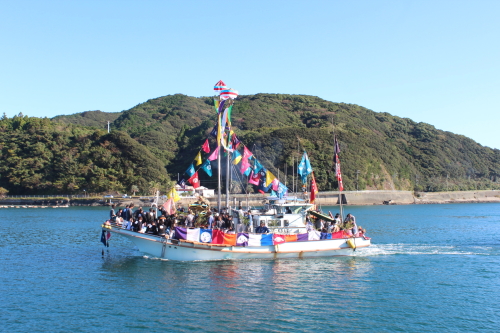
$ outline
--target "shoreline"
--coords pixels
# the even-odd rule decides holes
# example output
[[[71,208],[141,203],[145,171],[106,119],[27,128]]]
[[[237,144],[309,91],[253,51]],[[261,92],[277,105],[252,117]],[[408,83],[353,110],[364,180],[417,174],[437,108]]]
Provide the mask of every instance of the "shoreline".
[[[483,190],[477,191],[437,192],[388,191],[346,191],[342,192],[342,196],[343,204],[353,206],[380,205],[436,204],[459,203],[500,203],[500,191],[496,190]],[[2,198],[0,201],[0,208],[16,208],[11,206],[32,206],[43,207],[90,206],[110,206],[109,201],[102,199],[77,199],[73,200],[69,199],[46,200],[34,199],[22,199]],[[264,200],[267,196],[260,194],[236,194],[231,196],[231,206],[247,206],[247,199],[250,206],[261,206]],[[316,198],[316,205],[334,206],[339,204],[339,192],[334,191],[319,192]],[[112,202],[118,206],[124,206],[133,202],[136,207],[148,207],[152,204],[150,199],[128,198],[114,198]],[[192,203],[197,200],[193,198],[182,199],[176,203],[184,206]],[[212,206],[217,206],[217,198],[206,198]],[[225,196],[222,196],[221,201],[222,205],[225,206]],[[297,197],[305,199],[308,197],[301,194]],[[160,200],[160,206],[166,200]]]

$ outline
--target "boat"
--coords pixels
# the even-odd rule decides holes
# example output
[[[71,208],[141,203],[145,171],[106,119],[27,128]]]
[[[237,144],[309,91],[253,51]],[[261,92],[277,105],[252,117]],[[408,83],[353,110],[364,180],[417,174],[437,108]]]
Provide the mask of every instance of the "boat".
[[[309,202],[300,198],[287,195],[287,188],[268,170],[263,167],[254,156],[253,165],[248,162],[252,154],[244,145],[243,154],[238,153],[238,145],[230,145],[228,139],[224,139],[222,133],[231,122],[226,115],[232,106],[231,99],[223,112],[224,101],[223,91],[235,92],[226,88],[223,82],[219,81],[214,89],[223,88],[215,104],[218,111],[218,121],[214,128],[217,133],[217,145],[214,151],[205,150],[206,141],[202,148],[209,155],[205,163],[201,162],[201,149],[195,160],[207,174],[211,176],[211,166],[210,161],[217,160],[218,166],[217,170],[221,171],[221,150],[228,152],[226,162],[229,171],[231,158],[234,166],[241,162],[240,167],[241,173],[249,176],[249,183],[271,189],[273,196],[267,197],[266,202],[262,208],[249,210],[251,218],[244,219],[241,211],[230,207],[229,200],[228,183],[226,183],[226,207],[234,219],[235,230],[230,232],[202,227],[192,228],[174,227],[170,234],[162,236],[132,231],[113,221],[109,220],[102,224],[101,241],[108,247],[111,233],[127,238],[143,253],[156,258],[179,261],[232,260],[298,258],[340,256],[354,255],[356,249],[371,246],[371,239],[362,232],[355,234],[345,231],[327,233],[314,230],[308,220],[310,216],[330,220],[328,216],[314,211],[314,202],[317,189],[312,169],[306,152],[297,171],[304,181],[311,175],[311,197]],[[196,188],[200,181],[192,163],[187,172],[189,177],[188,182]],[[221,212],[221,173],[218,171],[218,212]],[[175,211],[175,186],[169,195],[169,210]],[[263,222],[270,233],[255,233],[251,231]],[[190,207],[204,213],[209,207],[199,202]],[[233,138],[230,126],[226,138]],[[340,175],[339,164],[335,174]],[[250,179],[254,180],[258,178],[258,182],[251,183]],[[334,161],[338,159],[336,149]],[[342,184],[340,179],[339,190]]]

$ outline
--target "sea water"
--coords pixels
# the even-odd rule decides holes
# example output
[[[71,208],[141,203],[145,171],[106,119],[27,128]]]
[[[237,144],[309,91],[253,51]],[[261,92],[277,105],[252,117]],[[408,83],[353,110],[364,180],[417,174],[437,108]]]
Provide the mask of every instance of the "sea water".
[[[108,207],[91,208],[1,209],[0,226],[0,331],[5,332],[222,332],[327,332],[499,332],[500,325],[500,204],[447,204],[429,205],[346,207],[346,213],[352,213],[372,239],[373,247],[355,250],[355,256],[303,259],[229,261],[213,262],[171,262],[147,257],[135,249],[132,243],[114,234],[110,240],[110,247],[101,256],[100,226],[109,214]],[[323,207],[324,211],[338,212],[335,207]]]

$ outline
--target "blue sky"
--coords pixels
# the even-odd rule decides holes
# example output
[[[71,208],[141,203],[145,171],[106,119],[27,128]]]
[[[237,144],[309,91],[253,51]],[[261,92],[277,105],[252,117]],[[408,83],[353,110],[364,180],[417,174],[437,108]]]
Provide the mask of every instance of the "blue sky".
[[[178,93],[194,96],[213,95],[212,86],[220,79],[243,94],[280,93],[315,95],[330,101],[358,104],[373,110],[432,124],[440,129],[468,136],[485,146],[500,148],[499,122],[500,82],[500,1],[383,1],[241,1],[225,2],[203,1],[0,1],[0,113],[4,112],[10,117],[21,112],[28,116],[46,117],[92,110],[115,112],[128,109],[151,98]]]

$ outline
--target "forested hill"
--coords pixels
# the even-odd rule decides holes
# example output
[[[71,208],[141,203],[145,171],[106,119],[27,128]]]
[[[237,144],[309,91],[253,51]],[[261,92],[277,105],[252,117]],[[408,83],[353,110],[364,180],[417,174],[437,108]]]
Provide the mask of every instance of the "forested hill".
[[[358,105],[329,102],[314,96],[267,94],[239,96],[234,105],[232,115],[233,129],[241,140],[255,155],[263,165],[277,175],[279,169],[281,181],[287,175],[287,183],[291,185],[293,172],[304,148],[308,153],[321,190],[337,189],[335,178],[330,172],[333,148],[333,129],[337,135],[342,149],[340,155],[345,188],[349,190],[360,189],[390,189],[435,191],[450,190],[499,189],[500,150],[481,146],[469,138],[436,129],[431,125],[372,111]],[[178,94],[152,99],[120,113],[86,112],[69,116],[59,116],[51,120],[22,116],[0,119],[0,185],[12,194],[28,194],[71,193],[116,191],[129,192],[133,185],[141,193],[147,193],[153,188],[165,189],[178,173],[182,174],[193,160],[215,123],[216,116],[212,98],[196,98]],[[214,188],[216,182],[201,172],[202,184]],[[105,130],[108,121],[112,121],[112,132],[108,134]],[[216,140],[211,139],[213,149]]]
[[[116,131],[109,133],[103,130],[55,122],[50,120],[24,116],[16,116],[12,118],[4,118],[0,120],[0,190],[5,189],[11,194],[77,194],[105,192],[111,190],[128,191],[132,184],[143,189],[165,186],[170,182],[163,163],[145,147],[134,140],[126,132]]]
[[[332,129],[340,140],[342,169],[346,189],[390,189],[435,191],[498,188],[497,178],[500,173],[500,150],[482,146],[467,137],[440,130],[426,123],[417,123],[409,119],[376,112],[354,104],[334,103],[313,96],[273,94],[238,96],[233,108],[232,124],[235,131],[245,145],[250,148],[261,162],[276,174],[279,167],[281,177],[286,173],[291,184],[292,165],[302,154],[303,149],[307,150],[321,190],[335,189],[337,185],[333,175],[327,172],[331,167],[333,144]],[[133,138],[145,146],[165,164],[173,179],[184,172],[194,158],[215,122],[216,116],[212,98],[196,98],[177,94],[152,99],[120,114],[112,124],[112,128],[127,132]],[[59,116],[56,120],[73,121],[74,116]],[[213,188],[213,182],[207,177],[201,181]]]
[[[123,112],[116,112],[112,113],[97,110],[93,111],[87,111],[71,115],[57,116],[52,119],[57,122],[70,123],[78,125],[95,127],[103,129],[107,128],[107,122],[110,121],[111,122],[117,119]]]

